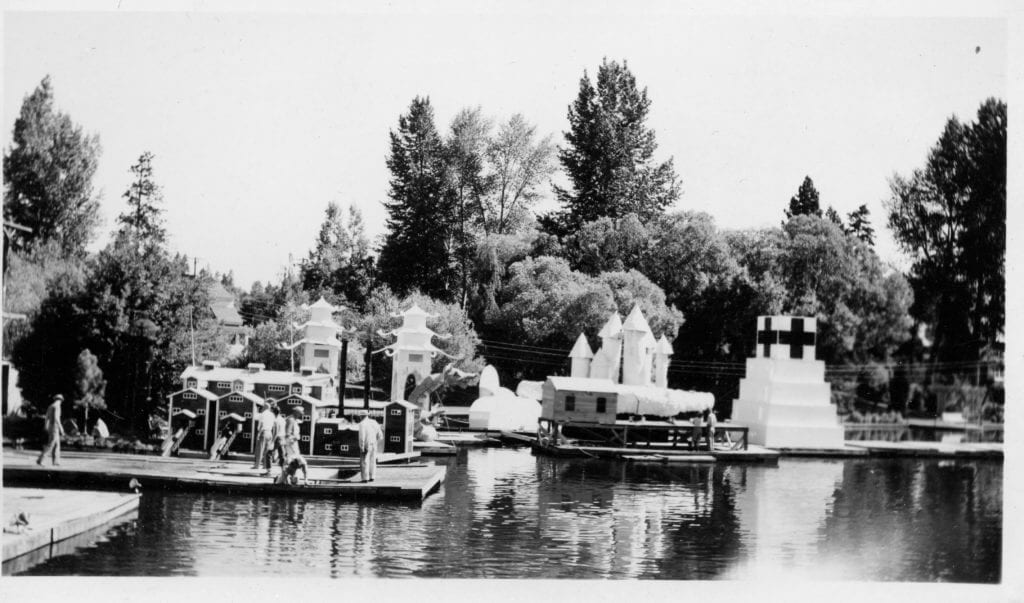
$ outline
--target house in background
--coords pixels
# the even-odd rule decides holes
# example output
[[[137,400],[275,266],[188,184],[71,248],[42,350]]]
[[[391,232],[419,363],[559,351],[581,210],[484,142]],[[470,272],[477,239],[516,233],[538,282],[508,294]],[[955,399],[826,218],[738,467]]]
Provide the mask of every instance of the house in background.
[[[243,320],[235,306],[235,296],[230,292],[219,282],[213,281],[208,291],[210,307],[219,325],[228,337],[228,358],[234,358],[241,355],[248,344],[249,334],[248,328],[244,326]]]

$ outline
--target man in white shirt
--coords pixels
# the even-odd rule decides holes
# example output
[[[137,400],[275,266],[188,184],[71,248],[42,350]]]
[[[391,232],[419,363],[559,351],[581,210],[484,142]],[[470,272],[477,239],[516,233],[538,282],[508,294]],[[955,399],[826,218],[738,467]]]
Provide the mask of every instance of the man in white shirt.
[[[360,469],[363,482],[374,481],[375,475],[377,451],[384,444],[384,434],[379,424],[367,414],[359,424]]]
[[[266,472],[269,473],[272,464],[269,456],[273,449],[274,440],[275,416],[268,403],[263,403],[261,411],[257,417],[256,437],[253,469],[261,470],[266,460]]]

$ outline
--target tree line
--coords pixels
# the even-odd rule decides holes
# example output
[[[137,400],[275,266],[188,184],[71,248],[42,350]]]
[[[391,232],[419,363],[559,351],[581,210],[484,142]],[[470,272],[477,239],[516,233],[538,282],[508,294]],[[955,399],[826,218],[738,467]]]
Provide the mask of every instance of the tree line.
[[[269,368],[288,369],[291,358],[279,344],[295,337],[293,325],[303,320],[302,305],[322,296],[344,307],[343,318],[357,347],[377,350],[389,341],[378,332],[395,324],[389,315],[413,301],[441,316],[435,330],[454,334],[440,344],[471,371],[491,361],[508,382],[567,372],[566,352],[581,331],[595,344],[597,331],[610,312],[641,306],[656,333],[675,341],[670,386],[711,391],[726,415],[753,347],[755,316],[782,313],[819,318],[819,359],[851,369],[842,375],[864,396],[880,395],[863,385],[888,364],[931,362],[927,379],[952,380],[978,366],[1002,346],[1005,294],[1005,102],[989,98],[969,124],[952,117],[920,170],[891,177],[886,223],[913,263],[906,275],[881,260],[874,249],[875,232],[866,203],[843,218],[831,205],[824,209],[809,175],[782,209],[780,227],[737,230],[719,228],[709,214],[678,208],[682,183],[671,158],[659,158],[655,132],[647,124],[651,101],[625,62],[603,60],[593,79],[585,71],[567,113],[568,128],[559,145],[519,114],[496,119],[478,107],[461,109],[446,128],[438,127],[430,97],[415,97],[390,132],[387,230],[376,246],[369,241],[358,203],[328,203],[319,233],[298,270],[241,291],[229,275],[190,273],[186,257],[167,249],[153,155],[141,154],[124,197],[127,208],[109,245],[94,255],[83,251],[96,230],[98,201],[91,187],[100,143],[55,109],[48,77],[24,101],[4,163],[4,218],[32,229],[16,240],[5,266],[5,310],[27,313],[30,320],[5,322],[5,348],[19,368],[26,399],[39,402],[56,387],[75,393],[75,374],[99,374],[110,409],[137,420],[177,386],[177,374],[191,362],[191,332],[201,357],[223,357],[224,349],[205,294],[214,278],[236,294],[240,312],[253,331],[249,348],[233,363],[264,362]],[[536,205],[550,194],[558,201],[558,209],[538,216]],[[352,353],[347,368],[353,381],[362,370],[362,355]],[[374,362],[374,381],[387,383],[386,363]],[[97,360],[78,360],[85,349]],[[559,172],[567,185],[552,183]]]

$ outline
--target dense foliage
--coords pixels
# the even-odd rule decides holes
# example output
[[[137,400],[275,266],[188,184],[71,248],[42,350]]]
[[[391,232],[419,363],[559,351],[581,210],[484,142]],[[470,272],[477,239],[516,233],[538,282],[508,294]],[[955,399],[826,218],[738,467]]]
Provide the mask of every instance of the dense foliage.
[[[13,243],[18,247],[54,241],[64,254],[80,254],[91,240],[100,220],[98,212],[99,202],[93,192],[92,179],[97,168],[100,149],[98,136],[87,134],[66,115],[54,109],[52,86],[47,75],[33,93],[24,99],[19,116],[14,125],[12,149],[5,150],[3,161],[4,190],[4,218],[31,230],[19,235]]]
[[[995,346],[1004,332],[1005,312],[1006,183],[1006,104],[990,98],[978,110],[976,121],[965,124],[951,116],[936,144],[930,151],[924,168],[916,170],[908,177],[896,176],[890,181],[892,194],[888,204],[888,224],[901,247],[913,260],[909,276],[916,295],[912,313],[917,320],[931,326],[937,359],[946,362],[970,362],[980,360],[986,348]]]

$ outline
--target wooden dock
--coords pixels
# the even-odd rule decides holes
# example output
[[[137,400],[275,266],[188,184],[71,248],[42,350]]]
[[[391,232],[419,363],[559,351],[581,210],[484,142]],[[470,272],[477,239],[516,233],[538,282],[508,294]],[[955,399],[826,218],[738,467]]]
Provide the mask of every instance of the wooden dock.
[[[621,460],[633,455],[672,457],[671,462],[686,462],[687,457],[693,457],[694,462],[706,462],[706,458],[710,456],[717,462],[746,463],[757,463],[771,465],[777,465],[780,452],[751,444],[745,449],[732,449],[724,446],[713,451],[702,450],[692,451],[679,448],[674,449],[669,446],[631,447],[614,447],[564,444],[544,446],[534,443],[532,449],[534,453],[558,457],[588,457]]]
[[[967,442],[957,443],[914,441],[889,442],[885,441],[850,441],[846,445],[864,449],[869,456],[876,457],[916,457],[958,459],[973,459],[982,458],[1003,460],[1003,443],[971,443]]]
[[[120,493],[48,489],[13,488],[5,486],[2,491],[5,532],[3,536],[3,575],[12,575],[55,556],[68,553],[81,546],[88,546],[114,525],[134,518],[137,514],[139,495],[132,493]],[[28,527],[18,532],[10,532],[11,520],[23,510],[28,516]]]
[[[127,491],[132,477],[140,482],[143,490],[152,489],[222,492],[254,496],[269,495],[355,499],[368,498],[420,502],[440,487],[445,477],[445,467],[428,464],[386,465],[378,467],[375,481],[362,483],[357,467],[345,464],[334,466],[310,466],[308,484],[292,486],[274,484],[270,478],[250,468],[250,462],[218,461],[109,453],[64,453],[60,467],[35,465],[36,452],[7,450],[3,460],[3,478],[5,484],[23,484]]]

